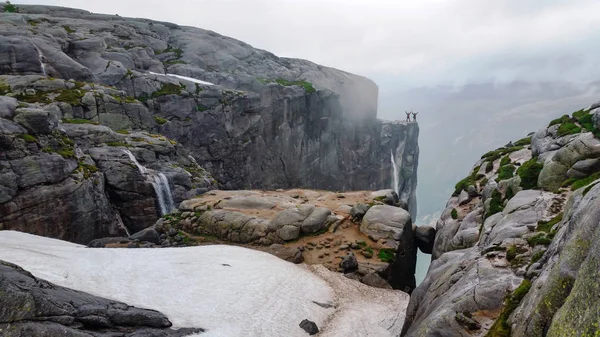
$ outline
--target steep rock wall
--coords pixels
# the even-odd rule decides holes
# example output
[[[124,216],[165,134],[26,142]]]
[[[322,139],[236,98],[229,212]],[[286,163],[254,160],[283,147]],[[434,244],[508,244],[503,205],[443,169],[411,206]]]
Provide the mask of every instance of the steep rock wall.
[[[43,6],[19,6],[19,13],[3,13],[0,23],[0,74],[36,74],[116,86],[141,103],[125,110],[111,109],[91,95],[81,102],[84,109],[74,108],[71,116],[96,121],[115,130],[136,129],[161,133],[187,147],[199,164],[206,167],[225,189],[299,187],[339,190],[379,189],[392,187],[391,152],[396,158],[400,179],[398,191],[403,201],[410,205],[411,214],[416,214],[415,188],[418,159],[418,126],[414,124],[395,124],[376,120],[377,86],[368,79],[302,60],[280,58],[236,40],[205,30],[156,21],[95,14],[75,9]],[[192,81],[166,74],[192,77]],[[203,80],[217,85],[206,85]]]
[[[424,281],[412,294],[402,336],[592,336],[597,333],[600,312],[597,300],[599,294],[596,280],[598,268],[600,191],[598,184],[600,176],[600,148],[598,115],[600,111],[595,105],[555,120],[532,136],[485,154],[467,177],[456,185],[456,190],[438,222],[432,262]]]

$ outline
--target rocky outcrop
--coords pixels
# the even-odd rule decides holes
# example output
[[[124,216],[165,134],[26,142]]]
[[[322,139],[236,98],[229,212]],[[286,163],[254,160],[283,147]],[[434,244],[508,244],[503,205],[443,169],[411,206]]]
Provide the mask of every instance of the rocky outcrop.
[[[154,182],[147,172],[140,171],[139,165],[145,169],[163,173],[175,203],[216,187],[210,175],[199,166],[182,146],[162,136],[147,132],[122,130],[116,132],[89,119],[72,117],[78,112],[87,115],[94,106],[83,104],[72,97],[103,97],[105,106],[114,112],[133,111],[139,102],[128,103],[121,101],[123,92],[107,87],[33,76],[0,76],[0,80],[14,90],[14,97],[0,97],[4,109],[0,124],[0,142],[3,150],[0,154],[0,229],[13,229],[79,243],[87,243],[92,239],[123,234],[125,229],[135,232],[154,224],[160,214],[158,197]]]
[[[185,328],[177,330],[169,329],[172,325],[166,316],[156,311],[132,307],[126,304],[93,296],[89,294],[61,287],[35,277],[30,273],[11,263],[0,261],[0,288],[2,292],[0,299],[0,335],[5,336],[21,337],[32,336],[71,336],[75,337],[100,336],[153,336],[157,337],[180,336],[185,336],[190,334],[201,333],[204,329],[193,329]]]
[[[18,13],[4,13],[5,20],[0,25],[0,74],[22,75],[35,74],[115,86],[127,93],[115,102],[110,97],[87,94],[62,118],[86,118],[116,130],[136,129],[165,135],[188,148],[193,157],[227,189],[308,187],[332,190],[374,190],[393,187],[412,214],[416,214],[416,173],[418,161],[418,124],[376,121],[377,87],[371,80],[301,60],[280,58],[241,42],[205,30],[149,20],[96,14],[74,9],[40,6],[19,6]],[[394,187],[391,155],[395,158],[397,175],[402,178]],[[11,84],[9,90],[18,96],[21,87]],[[123,103],[124,108],[114,109],[114,103]]]
[[[583,110],[556,120],[533,136],[531,141],[527,138],[485,154],[468,176],[457,184],[455,192],[438,222],[431,264],[425,280],[412,293],[402,336],[586,336],[597,332],[598,306],[593,297],[598,296],[593,274],[597,274],[597,226],[599,213],[597,198],[600,192],[597,185],[600,172],[594,168],[598,153],[598,130],[592,122],[598,111]]]

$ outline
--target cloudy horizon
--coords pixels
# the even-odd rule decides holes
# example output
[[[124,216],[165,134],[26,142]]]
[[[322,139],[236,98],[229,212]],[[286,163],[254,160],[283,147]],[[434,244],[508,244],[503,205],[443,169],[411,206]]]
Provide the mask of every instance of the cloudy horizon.
[[[377,1],[299,0],[176,0],[168,1],[146,0],[87,2],[72,0],[24,0],[17,3],[54,5],[79,8],[95,12],[125,16],[148,18],[207,29],[235,38],[280,56],[308,59],[316,63],[337,68],[371,78],[378,84],[382,92],[411,87],[476,83],[510,82],[515,80],[588,82],[600,77],[600,61],[596,57],[600,32],[593,29],[596,17],[588,14],[600,12],[600,2],[588,0],[534,0],[483,2],[475,0]]]

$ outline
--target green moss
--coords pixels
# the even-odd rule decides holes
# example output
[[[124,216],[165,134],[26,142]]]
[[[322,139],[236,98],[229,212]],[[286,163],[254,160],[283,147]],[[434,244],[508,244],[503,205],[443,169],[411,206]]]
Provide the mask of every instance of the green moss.
[[[526,137],[524,138],[519,140],[514,143],[515,146],[521,146],[530,145],[531,143],[531,137]]]
[[[552,120],[548,126],[549,127],[560,124],[567,123],[571,122],[571,118],[567,115],[564,115],[559,118]]]
[[[166,95],[180,95],[183,88],[183,86],[177,85],[170,83],[163,83],[160,89],[152,93],[151,97],[154,98]]]
[[[196,110],[199,112],[203,112],[208,110],[211,109],[202,105],[197,105]]]
[[[394,262],[395,254],[395,250],[393,249],[387,248],[383,248],[379,250],[378,255],[379,259],[383,262],[388,263],[392,263]]]
[[[18,136],[27,142],[37,142],[38,140],[35,136],[28,134],[22,134]]]
[[[164,118],[162,118],[158,116],[153,116],[155,121],[156,121],[157,124],[162,125],[168,122],[168,120]]]
[[[47,97],[47,93],[42,91],[37,90],[34,94],[29,95],[25,93],[21,93],[17,95],[14,96],[17,100],[28,103],[40,103],[47,104],[51,102],[49,98]]]
[[[54,99],[55,101],[64,102],[69,104],[73,106],[77,106],[81,105],[81,98],[83,98],[84,94],[84,92],[80,90],[76,89],[67,89],[59,91],[59,95],[55,98]]]
[[[512,187],[513,186],[509,186],[506,190],[505,195],[505,199],[508,200],[512,199],[514,197],[515,193]]]
[[[451,215],[452,219],[456,219],[454,220],[458,219],[458,214],[457,210],[453,208],[451,212]]]
[[[173,46],[168,46],[168,48],[164,50],[159,50],[155,51],[156,56],[157,55],[172,52],[176,55],[177,58],[181,58],[183,53],[182,49],[178,48],[174,48]]]
[[[3,82],[0,82],[0,96],[3,96],[11,92],[11,87],[7,84]]]
[[[581,128],[579,127],[575,124],[571,122],[567,123],[565,123],[561,124],[559,128],[557,133],[559,137],[562,137],[567,135],[576,134],[581,132]]]
[[[71,124],[88,124],[99,125],[99,123],[95,121],[87,120],[89,119],[62,119],[63,124],[64,123]]]
[[[563,219],[563,213],[561,212],[549,221],[539,221],[536,228],[536,231],[541,232],[550,233],[552,232],[552,228]]]
[[[501,167],[507,165],[511,163],[510,156],[507,155],[507,156],[502,157],[501,162],[500,160],[500,165]]]
[[[511,245],[507,250],[506,255],[506,259],[509,261],[511,261],[515,259],[517,255],[523,253],[527,251],[527,249],[513,245]]]
[[[511,295],[507,296],[504,302],[504,306],[499,316],[488,332],[484,337],[511,337],[511,327],[508,323],[508,318],[517,307],[521,301],[529,291],[531,287],[531,282],[525,278],[517,289]]]
[[[537,245],[542,245],[547,246],[552,242],[552,238],[546,235],[548,234],[545,233],[537,233],[537,234],[527,239],[528,244],[533,247]]]
[[[72,34],[70,33],[74,33],[77,31],[71,28],[71,27],[67,25],[63,25],[62,27],[66,32]]]
[[[485,186],[488,182],[488,180],[489,179],[485,178],[481,180],[480,183],[480,187],[481,187]]]
[[[505,155],[513,152],[518,151],[524,148],[523,146],[514,146],[510,147],[506,147],[497,149],[493,151],[488,152],[481,157],[481,159],[484,159],[488,161],[492,162],[500,158]]]
[[[492,171],[494,166],[493,161],[488,161],[486,167],[485,171],[487,172],[485,173],[488,173]]]
[[[73,148],[63,148],[56,151],[56,152],[64,158],[67,159],[74,158],[75,156]]]
[[[113,141],[111,142],[110,142],[105,143],[109,146],[116,147],[120,146],[127,147],[131,147],[131,145],[126,143],[125,141]]]
[[[124,104],[122,103],[127,103],[132,104],[130,103],[135,103],[138,101],[134,98],[136,97],[128,96],[123,97],[119,96],[110,96],[113,98],[119,102],[119,103]]]
[[[473,187],[476,183],[477,177],[477,172],[479,171],[480,167],[475,167],[470,175],[458,182],[455,186],[455,190],[453,194],[455,196],[459,194],[463,190],[467,190],[468,186],[473,185]]]
[[[579,179],[573,182],[571,186],[571,190],[576,190],[583,187],[587,186],[598,179],[600,179],[600,172],[597,172],[587,177]]]
[[[517,174],[521,179],[521,186],[525,189],[533,189],[537,187],[537,183],[539,175],[543,167],[543,164],[538,163],[537,158],[533,158],[526,162],[517,169]]]
[[[308,93],[312,93],[316,91],[313,86],[312,83],[302,80],[298,81],[288,81],[280,78],[276,80],[275,81],[275,82],[283,86],[293,86],[295,85],[303,87],[306,92]]]
[[[78,170],[83,173],[84,179],[87,179],[91,177],[93,173],[97,172],[98,170],[98,168],[96,166],[88,164],[81,162],[80,163],[79,161],[77,170]]]
[[[541,250],[537,252],[531,257],[530,265],[534,264],[535,263],[541,259],[545,252],[545,250]]]
[[[588,188],[587,186],[583,192],[583,196],[585,196],[593,187],[597,185],[598,184],[592,184],[588,186]]]
[[[583,128],[589,131],[591,131],[595,130],[595,127],[592,120],[592,115],[587,111],[581,110],[576,112],[575,113],[574,111],[573,116]]]
[[[486,214],[486,218],[487,218],[497,213],[501,212],[504,208],[502,201],[502,196],[501,194],[498,190],[494,190],[492,194],[492,195],[488,212]]]
[[[498,181],[500,181],[512,178],[514,175],[515,168],[514,166],[509,164],[509,165],[502,166],[498,171]]]
[[[126,135],[131,133],[127,130],[117,130],[116,132],[120,134],[124,134]]]

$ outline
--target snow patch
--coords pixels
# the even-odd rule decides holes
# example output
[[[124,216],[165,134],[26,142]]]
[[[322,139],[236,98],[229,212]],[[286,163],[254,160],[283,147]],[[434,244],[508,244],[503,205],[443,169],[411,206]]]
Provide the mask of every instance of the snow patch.
[[[240,247],[221,245],[179,248],[145,249],[93,249],[67,242],[11,231],[0,231],[0,259],[19,265],[34,275],[59,285],[120,301],[139,307],[158,310],[168,316],[175,327],[200,327],[208,330],[200,336],[276,336],[305,337],[306,333],[298,325],[304,318],[314,321],[322,331],[319,336],[335,337],[362,336],[396,336],[400,333],[409,296],[399,291],[372,288],[329,271],[321,266],[294,265],[269,254]],[[334,305],[326,308],[314,302]]]
[[[189,77],[179,75],[175,74],[171,74],[169,73],[165,75],[166,74],[162,74],[153,72],[149,72],[150,74],[162,76],[166,76],[175,77],[185,80],[200,84],[209,85],[214,85],[214,83],[212,83]]]

